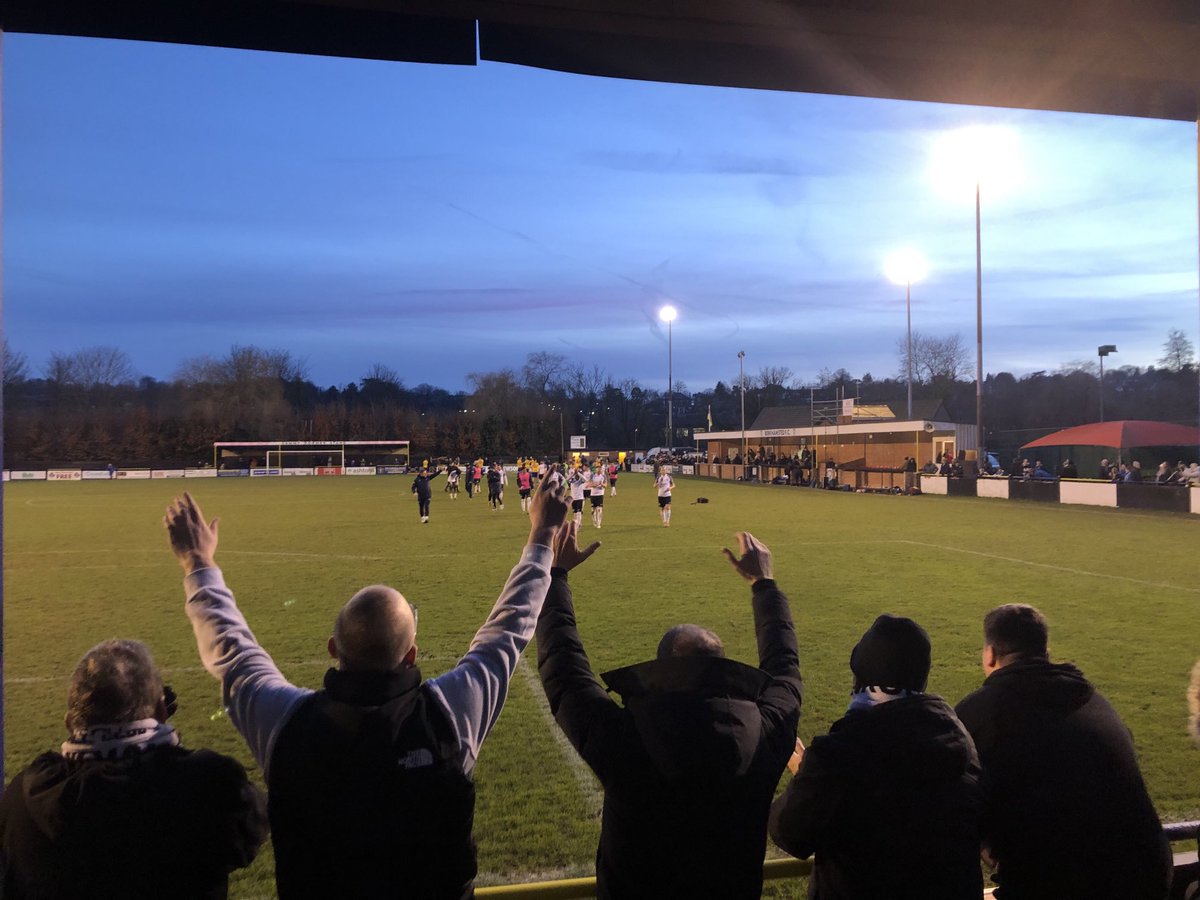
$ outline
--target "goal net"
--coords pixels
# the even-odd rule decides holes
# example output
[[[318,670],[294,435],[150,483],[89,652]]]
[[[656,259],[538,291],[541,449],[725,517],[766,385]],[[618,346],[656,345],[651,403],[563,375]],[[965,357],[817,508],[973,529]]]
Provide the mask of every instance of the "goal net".
[[[373,474],[380,471],[389,472],[408,467],[410,442],[405,440],[373,441],[214,441],[214,465],[219,471],[246,470],[259,475],[312,474]]]

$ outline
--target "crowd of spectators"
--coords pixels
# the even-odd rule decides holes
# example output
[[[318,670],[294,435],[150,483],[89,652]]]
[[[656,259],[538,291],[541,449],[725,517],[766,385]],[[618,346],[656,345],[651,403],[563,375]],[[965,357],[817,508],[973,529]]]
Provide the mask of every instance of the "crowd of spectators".
[[[720,636],[697,624],[680,624],[665,632],[652,658],[595,676],[583,646],[569,574],[599,550],[599,542],[580,548],[560,473],[554,471],[538,486],[530,507],[530,534],[496,601],[461,660],[441,676],[425,680],[417,667],[417,613],[398,590],[382,584],[363,587],[339,611],[326,647],[333,662],[317,692],[290,684],[253,634],[216,562],[219,526],[186,494],[169,506],[164,520],[171,548],[184,572],[185,607],[204,667],[220,682],[227,713],[264,775],[265,798],[236,761],[208,750],[185,750],[169,720],[175,700],[142,644],[113,640],[89,650],[71,678],[64,744],[18,773],[0,800],[0,897],[227,896],[229,872],[251,862],[270,829],[279,897],[359,897],[470,898],[477,873],[472,770],[502,707],[519,657],[536,631],[539,673],[554,719],[602,785],[604,798],[596,866],[598,897],[759,898],[768,836],[787,853],[814,860],[810,897],[975,900],[982,892],[981,854],[1004,900],[1163,900],[1171,878],[1171,854],[1140,773],[1131,736],[1110,705],[1074,666],[1050,662],[1045,618],[1031,605],[999,606],[983,619],[982,686],[954,707],[927,690],[933,652],[927,632],[913,619],[881,614],[849,652],[850,700],[842,717],[806,748],[796,735],[802,704],[800,644],[789,601],[775,581],[771,550],[747,531],[723,555],[747,586],[758,655],[755,665],[728,659]],[[792,774],[781,797],[773,797],[785,768]]]

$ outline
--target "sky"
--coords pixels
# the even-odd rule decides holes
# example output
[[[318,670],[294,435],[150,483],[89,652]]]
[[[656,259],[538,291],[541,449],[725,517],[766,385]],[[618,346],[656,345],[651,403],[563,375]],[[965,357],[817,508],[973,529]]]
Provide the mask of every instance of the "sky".
[[[392,367],[406,383],[463,389],[470,373],[520,367],[530,352],[544,351],[664,390],[669,369],[692,390],[737,380],[739,350],[750,374],[784,365],[808,383],[823,369],[896,376],[905,329],[905,292],[883,275],[888,253],[913,246],[929,260],[929,276],[912,287],[912,329],[930,335],[961,334],[974,360],[976,312],[974,188],[951,179],[935,160],[942,135],[967,125],[1004,125],[1014,140],[1006,182],[982,180],[984,371],[1022,374],[1095,359],[1098,344],[1118,345],[1106,366],[1156,364],[1169,329],[1181,329],[1198,346],[1196,125],[1187,123],[641,82],[574,75],[493,63],[454,67],[8,33],[4,38],[4,333],[39,375],[51,353],[104,344],[124,348],[139,373],[166,380],[185,358],[226,353],[234,343],[284,349],[305,360],[311,380],[323,386],[359,381],[376,362]],[[679,309],[669,337],[656,312],[667,302]]]

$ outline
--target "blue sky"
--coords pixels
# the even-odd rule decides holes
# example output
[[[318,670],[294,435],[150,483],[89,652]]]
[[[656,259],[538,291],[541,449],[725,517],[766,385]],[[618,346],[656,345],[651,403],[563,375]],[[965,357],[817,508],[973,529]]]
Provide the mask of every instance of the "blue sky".
[[[965,124],[998,123],[1012,127],[1019,141],[1021,180],[1003,193],[983,191],[985,370],[1024,373],[1095,358],[1097,344],[1119,345],[1109,365],[1153,365],[1170,328],[1181,328],[1198,344],[1196,136],[1193,124],[599,79],[496,64],[450,67],[11,34],[4,37],[5,325],[8,340],[38,371],[52,352],[105,343],[125,348],[139,372],[166,379],[184,357],[225,353],[234,342],[287,349],[307,360],[312,380],[324,385],[357,381],[375,361],[392,366],[406,381],[461,389],[469,372],[520,366],[528,352],[547,350],[660,389],[666,382],[667,340],[655,311],[668,301],[681,311],[672,335],[675,378],[697,389],[737,377],[737,352],[745,349],[747,370],[786,365],[806,381],[825,368],[884,376],[898,372],[897,341],[904,336],[904,291],[883,277],[889,251],[912,245],[929,257],[931,275],[913,288],[913,329],[939,335],[957,332],[975,346],[974,194],[939,190],[930,168],[937,136]]]

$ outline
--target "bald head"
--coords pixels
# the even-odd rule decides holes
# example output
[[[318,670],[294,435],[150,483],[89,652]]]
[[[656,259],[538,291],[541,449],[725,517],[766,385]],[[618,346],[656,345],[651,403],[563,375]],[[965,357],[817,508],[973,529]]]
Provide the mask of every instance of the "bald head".
[[[398,591],[385,585],[371,585],[361,589],[343,607],[335,622],[333,638],[334,650],[342,668],[349,670],[388,671],[398,668],[415,645],[416,623],[412,608]]]
[[[672,657],[703,656],[712,657],[725,657],[723,642],[714,632],[693,624],[682,624],[673,627],[665,633],[658,646],[657,657],[661,659]]]

